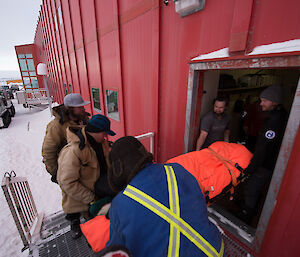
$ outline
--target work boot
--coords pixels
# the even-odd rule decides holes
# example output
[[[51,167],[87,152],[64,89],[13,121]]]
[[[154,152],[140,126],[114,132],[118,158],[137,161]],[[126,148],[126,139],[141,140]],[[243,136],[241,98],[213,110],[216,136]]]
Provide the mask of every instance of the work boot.
[[[74,239],[79,239],[77,238],[81,237],[82,233],[80,226],[80,220],[78,219],[74,219],[76,220],[72,220],[71,223],[71,237]]]

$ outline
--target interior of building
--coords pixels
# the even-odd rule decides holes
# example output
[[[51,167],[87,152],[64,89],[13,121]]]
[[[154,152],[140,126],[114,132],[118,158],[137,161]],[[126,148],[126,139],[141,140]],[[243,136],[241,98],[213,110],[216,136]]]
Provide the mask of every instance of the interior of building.
[[[256,140],[261,126],[266,115],[261,111],[259,95],[264,89],[273,84],[281,85],[283,89],[283,106],[289,115],[292,106],[296,89],[298,84],[300,72],[299,69],[238,69],[236,70],[228,70],[208,71],[204,73],[203,95],[202,100],[201,117],[213,109],[213,99],[217,96],[222,96],[228,99],[228,104],[226,112],[230,117],[230,142],[243,144],[252,152],[254,151]],[[239,218],[237,214],[240,209],[240,205],[243,199],[244,181],[236,187],[233,196],[226,194],[222,194],[215,202],[212,206],[227,217],[230,216],[233,221]],[[259,204],[256,215],[248,224],[251,228],[256,229],[268,190],[268,185],[260,198]]]

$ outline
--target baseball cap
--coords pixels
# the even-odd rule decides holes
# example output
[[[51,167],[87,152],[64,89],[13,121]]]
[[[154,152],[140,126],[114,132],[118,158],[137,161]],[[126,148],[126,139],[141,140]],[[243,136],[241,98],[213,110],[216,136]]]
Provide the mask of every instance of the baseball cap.
[[[84,101],[80,94],[76,93],[70,93],[64,97],[64,105],[67,107],[79,107],[87,105],[91,102],[88,101]]]
[[[110,129],[110,121],[106,116],[99,114],[95,114],[97,115],[93,115],[89,121],[86,127],[86,131],[94,133],[103,132],[107,133],[107,134],[112,136],[116,135],[116,133]]]

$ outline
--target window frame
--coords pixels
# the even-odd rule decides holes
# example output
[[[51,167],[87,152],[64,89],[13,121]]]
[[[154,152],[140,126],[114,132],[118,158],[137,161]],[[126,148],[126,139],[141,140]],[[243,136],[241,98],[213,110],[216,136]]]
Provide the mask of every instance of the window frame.
[[[107,117],[108,117],[113,120],[119,122],[120,122],[120,108],[119,101],[120,103],[119,98],[119,90],[115,88],[106,88],[105,91],[105,101],[106,105]],[[116,120],[116,117],[115,117],[109,113],[108,102],[108,98],[107,91],[115,91],[117,94],[117,99],[118,117]]]
[[[23,76],[23,80],[24,88],[25,90],[32,89],[31,80],[29,76],[25,76],[24,78]],[[25,80],[29,82],[28,86],[27,84],[26,86]]]
[[[64,83],[65,95],[68,95],[69,94],[68,91],[67,85],[68,84]]]
[[[94,87],[93,86],[91,87],[92,99],[93,109],[100,113],[102,113],[101,105],[100,88]],[[95,108],[94,98],[93,89],[96,90],[98,90],[99,100],[99,104],[100,108],[99,110],[96,106]]]
[[[20,68],[21,73],[22,72],[28,72],[27,60],[24,58],[20,58],[22,59],[18,59]],[[24,70],[23,71],[22,66],[21,61],[24,65],[25,63],[26,69]]]
[[[34,59],[32,58],[26,58],[27,67],[28,71],[34,71],[35,73],[35,68]],[[31,66],[29,69],[29,64],[28,60],[32,60],[32,64],[31,62],[30,66],[33,65],[33,70]]]
[[[29,79],[30,77],[30,81],[32,89],[38,89],[39,87],[38,80],[36,76],[30,76]],[[37,81],[36,82],[37,87],[34,86],[33,80]]]

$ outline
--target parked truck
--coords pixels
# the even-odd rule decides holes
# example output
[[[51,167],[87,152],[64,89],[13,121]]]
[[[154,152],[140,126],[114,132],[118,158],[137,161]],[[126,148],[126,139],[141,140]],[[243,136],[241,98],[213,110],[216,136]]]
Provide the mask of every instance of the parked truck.
[[[15,108],[12,102],[7,95],[8,94],[4,91],[0,91],[0,128],[7,128],[9,125],[11,121],[11,118],[14,117],[15,113]]]

